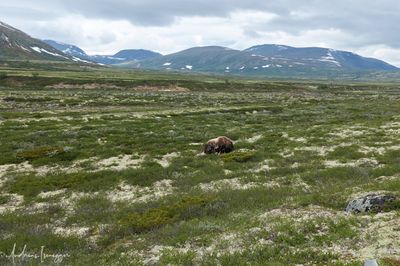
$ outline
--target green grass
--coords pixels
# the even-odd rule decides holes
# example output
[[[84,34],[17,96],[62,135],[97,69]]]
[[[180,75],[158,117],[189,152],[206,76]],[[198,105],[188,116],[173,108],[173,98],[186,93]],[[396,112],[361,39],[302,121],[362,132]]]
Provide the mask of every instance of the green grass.
[[[105,69],[77,69],[73,65],[49,64],[16,61],[0,69],[0,99],[0,207],[7,206],[7,211],[0,213],[0,252],[8,253],[15,242],[20,247],[25,243],[36,253],[43,244],[52,252],[68,253],[65,263],[71,265],[142,265],[155,256],[159,265],[294,265],[298,264],[333,265],[362,265],[362,260],[335,251],[334,246],[357,253],[367,239],[361,232],[373,224],[374,215],[341,215],[353,193],[384,190],[399,197],[400,152],[398,134],[400,91],[397,86],[386,84],[337,84],[325,85],[318,82],[300,81],[296,82],[255,80],[209,76]],[[222,134],[235,141],[235,150],[228,154],[202,155],[203,143]],[[84,235],[55,234],[54,227],[70,229],[89,228]],[[387,205],[391,221],[397,222],[400,205],[397,200]],[[156,86],[188,88],[188,92],[161,92]],[[379,258],[384,265],[396,265],[396,260],[389,253]],[[361,159],[375,159],[379,164],[355,164]],[[98,162],[113,157],[119,158],[116,162],[101,166]],[[158,161],[172,153],[179,154],[162,165]],[[332,167],[326,161],[336,161],[348,165]],[[137,86],[151,86],[151,91],[138,90]],[[377,235],[367,237],[384,237],[377,228]],[[297,212],[305,214],[300,223]],[[10,263],[3,257],[0,264]]]

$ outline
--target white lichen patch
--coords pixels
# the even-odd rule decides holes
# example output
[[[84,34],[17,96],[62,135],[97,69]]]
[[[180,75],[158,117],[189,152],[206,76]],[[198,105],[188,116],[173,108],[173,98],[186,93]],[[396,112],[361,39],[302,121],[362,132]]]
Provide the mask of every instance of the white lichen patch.
[[[138,168],[143,161],[144,161],[144,157],[142,157],[136,158],[137,154],[135,155],[120,155],[115,157],[111,157],[106,159],[101,160],[95,163],[95,165],[98,169],[103,170],[114,170],[119,171],[124,170],[130,168]]]
[[[393,212],[389,213],[384,213],[378,214],[374,216],[367,216],[363,217],[368,221],[368,226],[361,229],[361,237],[364,241],[364,245],[358,250],[354,252],[354,256],[362,260],[370,258],[395,257],[400,258],[400,239],[399,235],[400,229],[400,217]]]
[[[382,213],[371,216],[369,215],[359,216],[359,219],[363,225],[355,230],[358,230],[357,244],[353,243],[347,239],[342,240],[329,246],[324,245],[323,250],[326,253],[330,252],[338,254],[341,258],[346,259],[352,258],[356,260],[364,261],[373,258],[382,258],[387,257],[400,259],[400,240],[399,236],[400,226],[400,218],[395,213],[391,212],[389,213]],[[321,248],[315,248],[315,250],[321,250]]]
[[[4,193],[6,194],[0,194],[2,196],[7,198],[7,202],[5,204],[1,204],[0,207],[0,214],[2,214],[8,212],[13,212],[20,208],[24,202],[24,198],[22,195],[14,194],[10,194]]]
[[[337,145],[327,146],[313,146],[297,147],[293,150],[298,151],[316,152],[319,156],[325,157],[328,153],[332,152],[337,148],[342,147],[346,147],[354,145],[353,143],[345,142],[342,143]]]
[[[258,216],[258,220],[268,223],[271,219],[282,218],[289,219],[294,222],[298,223],[302,223],[312,219],[322,218],[337,219],[341,217],[348,217],[350,214],[343,212],[336,211],[319,206],[315,205],[311,205],[305,208],[279,208],[268,211]]]
[[[329,135],[336,137],[343,138],[352,138],[362,136],[369,135],[373,133],[373,129],[358,129],[346,128],[344,129],[339,129],[334,132],[329,133]]]
[[[393,181],[398,180],[400,179],[400,175],[395,175],[391,176],[381,176],[375,179],[378,181],[381,182]]]
[[[0,165],[0,178],[4,177],[5,176],[10,173],[15,173],[30,172],[34,171],[34,169],[32,165],[27,161],[19,164],[12,164]]]
[[[275,179],[274,182],[276,182],[280,185],[278,186],[288,186],[294,188],[299,188],[303,190],[304,191],[309,191],[311,190],[311,186],[306,183],[301,177],[297,176],[289,178],[287,177],[280,177]]]
[[[145,202],[154,201],[173,193],[175,189],[173,186],[173,181],[168,179],[164,179],[166,180],[161,180],[156,182],[151,186],[147,187],[135,186],[130,185],[123,182],[118,185],[114,190],[106,192],[106,195],[109,200],[113,202],[127,201],[130,202]]]
[[[189,146],[200,146],[204,145],[204,143],[200,143],[194,142],[193,143],[189,143]]]
[[[381,129],[387,129],[400,128],[400,122],[396,121],[397,122],[388,122],[380,126]]]
[[[364,153],[364,154],[373,153],[381,155],[385,153],[386,152],[386,148],[384,147],[374,147],[366,146],[362,146],[361,148],[360,146],[359,152]]]
[[[299,168],[301,165],[297,162],[294,163],[289,167],[294,169],[296,168]]]
[[[89,227],[81,227],[77,226],[67,227],[61,227],[57,226],[53,227],[50,226],[54,234],[65,237],[69,237],[74,236],[82,238],[85,237],[89,235],[91,230]]]
[[[237,232],[224,232],[217,236],[210,245],[206,246],[200,246],[195,243],[187,242],[179,246],[173,246],[155,245],[150,248],[147,252],[141,253],[137,253],[135,252],[130,255],[138,256],[139,255],[145,265],[153,265],[158,263],[163,254],[167,253],[171,253],[185,254],[190,252],[195,254],[194,262],[200,262],[203,257],[209,255],[215,255],[218,257],[228,254],[233,254],[241,251],[246,248],[244,242],[244,236]]]
[[[56,197],[61,195],[65,193],[66,193],[67,190],[66,189],[62,189],[60,190],[51,191],[43,192],[39,193],[38,196],[39,198],[46,199]]]
[[[231,179],[226,179],[218,180],[207,183],[200,183],[197,187],[204,191],[209,192],[217,192],[223,190],[245,190],[261,186],[261,184],[260,183],[252,182],[247,183],[243,182],[240,178],[235,178]]]
[[[283,157],[283,158],[287,158],[292,157],[294,156],[294,152],[292,150],[286,149],[284,151],[279,153],[279,155]]]
[[[233,173],[233,171],[226,169],[224,169],[224,173],[225,175],[229,175]]]
[[[69,195],[62,196],[58,201],[56,205],[62,208],[63,208],[66,213],[66,216],[73,214],[78,200],[87,197],[93,197],[99,195],[99,192],[86,193],[84,192],[73,192]]]
[[[244,140],[249,143],[254,143],[261,139],[263,136],[264,135],[259,134],[261,135],[256,135],[252,137],[251,137]]]
[[[400,145],[395,145],[389,146],[383,145],[379,147],[375,147],[365,146],[360,147],[359,152],[366,154],[371,153],[379,155],[382,155],[386,153],[387,151],[400,150]],[[376,142],[375,144],[377,145]]]
[[[270,166],[274,161],[269,159],[267,159],[260,163],[258,166],[251,170],[251,172],[258,173],[267,172],[275,168]]]
[[[180,153],[176,152],[172,152],[174,153],[169,153],[164,155],[161,159],[155,161],[158,163],[163,167],[166,168],[169,166],[172,160],[180,156]]]
[[[349,167],[366,166],[377,167],[381,167],[381,166],[377,160],[373,158],[361,158],[361,159],[349,161],[344,163],[336,160],[328,160],[323,162],[324,164],[327,168],[344,167]]]
[[[98,144],[101,145],[105,145],[107,142],[106,138],[98,138],[97,141]]]
[[[283,132],[285,133],[282,133],[282,137],[283,137],[291,141],[295,142],[306,143],[307,141],[307,139],[303,137],[290,137],[288,133],[287,132]]]
[[[400,150],[400,145],[392,145],[394,146],[389,146],[385,148],[388,150]]]
[[[235,150],[235,152],[254,152],[257,150],[253,149],[242,148],[240,149]]]
[[[32,166],[28,161],[18,164],[14,164],[0,165],[0,188],[5,181],[6,181],[4,177],[11,174],[29,173],[33,173],[39,176],[43,176],[47,175],[51,173],[73,173],[78,172],[84,170],[80,165],[83,163],[90,161],[93,161],[97,159],[96,156],[88,159],[78,160],[74,162],[69,166],[49,165],[45,165],[37,167]]]

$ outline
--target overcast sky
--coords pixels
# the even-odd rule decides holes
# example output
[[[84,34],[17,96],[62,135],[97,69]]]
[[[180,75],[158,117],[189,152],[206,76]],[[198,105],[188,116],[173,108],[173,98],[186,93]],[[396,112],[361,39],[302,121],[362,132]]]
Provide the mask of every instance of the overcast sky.
[[[258,44],[272,43],[296,46],[317,46],[348,50],[366,56],[375,57],[400,66],[400,0],[232,0],[63,0],[5,0],[0,2],[0,20],[20,29],[37,38],[50,39],[77,45],[90,54],[113,54],[122,49],[133,48],[141,48],[153,50],[165,54],[179,51],[193,46],[216,45],[242,49]]]

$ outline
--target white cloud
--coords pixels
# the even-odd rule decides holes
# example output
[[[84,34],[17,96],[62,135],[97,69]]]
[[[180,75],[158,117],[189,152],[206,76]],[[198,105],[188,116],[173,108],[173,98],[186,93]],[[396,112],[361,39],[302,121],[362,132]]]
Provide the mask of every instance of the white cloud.
[[[384,61],[392,63],[392,64],[400,67],[400,50],[389,47],[386,45],[375,45],[373,46],[369,46],[358,49],[355,52],[361,55],[369,57],[378,58],[384,60]]]
[[[275,43],[296,46],[320,46],[357,52],[365,56],[376,57],[400,66],[400,36],[393,31],[394,27],[400,23],[400,2],[395,0],[356,0],[352,1],[340,0],[332,2],[320,0],[300,1],[290,0],[264,1],[252,0],[245,1],[227,0],[172,0],[168,1],[160,0],[149,1],[145,0],[126,1],[122,0],[98,0],[95,5],[92,1],[77,1],[40,0],[34,1],[21,0],[13,2],[5,1],[0,4],[0,16],[5,22],[23,30],[35,37],[46,39],[52,39],[78,45],[90,54],[112,54],[122,49],[137,48],[151,49],[165,54],[174,52],[194,46],[213,45],[227,46],[237,49],[244,49],[256,44]]]

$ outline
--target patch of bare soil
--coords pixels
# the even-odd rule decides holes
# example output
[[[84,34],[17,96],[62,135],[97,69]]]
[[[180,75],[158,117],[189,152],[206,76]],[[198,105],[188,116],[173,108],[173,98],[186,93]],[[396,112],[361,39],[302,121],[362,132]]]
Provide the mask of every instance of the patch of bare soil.
[[[135,90],[142,91],[154,91],[171,92],[189,92],[190,90],[186,88],[174,85],[172,87],[172,85],[170,86],[140,86],[132,88]]]

